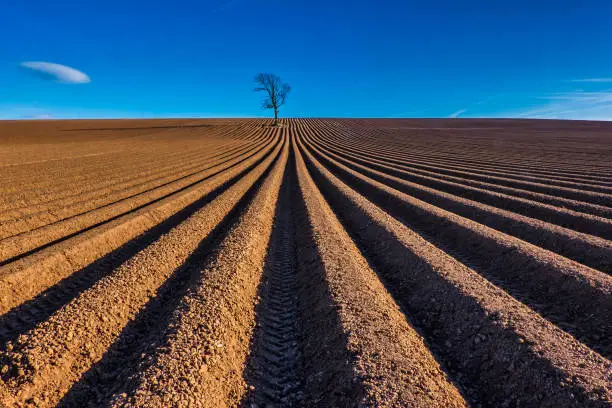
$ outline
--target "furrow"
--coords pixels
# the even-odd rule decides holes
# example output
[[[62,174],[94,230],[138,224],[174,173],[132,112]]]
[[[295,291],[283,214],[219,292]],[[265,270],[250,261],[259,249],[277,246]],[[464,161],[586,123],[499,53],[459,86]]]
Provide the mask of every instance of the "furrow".
[[[20,190],[26,192],[27,205],[41,204],[49,200],[58,199],[68,194],[82,191],[85,184],[85,191],[95,190],[129,178],[132,173],[141,174],[156,174],[165,168],[178,168],[182,166],[181,162],[189,162],[204,155],[211,155],[211,159],[224,154],[223,150],[231,150],[257,142],[257,140],[240,140],[235,133],[230,136],[229,131],[217,134],[207,133],[205,138],[195,145],[186,154],[185,149],[188,145],[184,142],[162,146],[169,151],[162,155],[154,155],[151,161],[151,154],[161,147],[157,143],[144,144],[140,142],[135,146],[124,147],[120,150],[128,150],[131,155],[130,160],[122,160],[120,155],[111,158],[110,167],[108,158],[104,157],[97,161],[91,161],[75,163],[67,168],[63,162],[55,172],[51,169],[42,174],[44,183],[40,184],[39,179],[34,182],[28,195],[28,188]],[[97,184],[91,189],[91,178],[98,176],[102,178]],[[242,133],[248,131],[252,132],[257,129],[238,128],[234,131]],[[32,176],[29,171],[23,174],[25,181],[31,180]],[[211,154],[210,150],[211,146],[216,146],[221,150]],[[44,192],[43,196],[38,201],[35,195],[40,192]],[[253,132],[261,139],[262,132]],[[222,135],[228,136],[230,140],[223,140]],[[16,207],[14,202],[8,208]]]
[[[171,195],[189,188],[201,182],[223,170],[232,166],[264,149],[266,145],[262,144],[251,150],[226,160],[214,161],[204,170],[193,175],[187,176],[176,181],[169,182],[162,186],[113,202],[108,203],[97,208],[72,215],[22,233],[0,240],[0,266],[15,261],[25,254],[29,254],[51,244],[57,243],[69,236],[80,233],[84,229],[99,225],[145,207],[161,200]],[[10,222],[7,227],[11,227]]]
[[[486,204],[523,215],[554,223],[560,226],[606,239],[612,240],[612,221],[609,219],[551,205],[523,198],[479,188],[467,186],[453,182],[419,177],[407,177],[402,172],[402,178],[422,185]],[[377,170],[370,170],[379,174]]]
[[[500,181],[511,187],[516,187],[525,185],[542,184],[558,187],[583,190],[607,194],[612,194],[612,186],[610,183],[598,182],[592,180],[576,178],[570,178],[558,176],[538,177],[526,175],[520,172],[502,171],[486,171],[482,168],[457,165],[447,165],[434,161],[421,160],[417,161],[406,160],[396,164],[406,165],[407,166],[449,175],[472,178],[481,181],[496,180]]]
[[[144,248],[171,230],[226,190],[246,172],[228,180],[217,188],[163,221],[159,224],[83,268],[73,273],[56,284],[45,290],[35,297],[14,308],[0,317],[0,345],[8,341],[14,341],[21,334],[30,330],[43,321],[103,277],[109,274]]]
[[[16,406],[28,401],[34,401],[41,406],[54,406],[74,383],[96,363],[102,359],[106,351],[118,338],[126,326],[156,294],[162,285],[177,274],[185,279],[183,272],[192,253],[196,252],[197,258],[210,249],[206,242],[226,233],[227,224],[232,222],[259,186],[258,180],[262,180],[272,164],[278,157],[280,145],[276,145],[275,152],[218,197],[150,245],[146,247],[42,323],[21,337],[14,343],[9,343],[0,354],[0,360],[7,369],[2,376],[3,382],[0,386],[0,397],[10,405]]]
[[[17,204],[18,197],[8,195],[4,197],[8,202],[0,206],[2,210],[2,220],[28,215],[35,211],[61,203],[82,195],[92,195],[104,189],[109,189],[122,183],[128,186],[140,178],[144,180],[162,176],[176,170],[186,167],[186,163],[191,163],[200,158],[208,156],[215,157],[247,145],[239,141],[224,141],[215,140],[209,142],[206,147],[202,146],[187,154],[178,150],[157,158],[154,162],[146,161],[142,152],[134,157],[134,162],[124,165],[118,163],[108,169],[109,159],[102,160],[94,165],[76,162],[73,166],[67,165],[61,169],[70,173],[64,177],[58,174],[57,179],[52,178],[53,171],[49,170],[49,174],[45,175],[45,183],[27,182],[31,175],[25,173],[22,180],[16,180],[12,183],[22,184],[27,183],[25,188],[18,191],[27,201],[22,204]],[[92,184],[91,180],[94,175],[100,177],[99,183]],[[213,145],[218,152],[211,154],[210,149]],[[10,193],[6,187],[2,191]]]
[[[478,272],[522,301],[562,328],[604,355],[609,356],[612,351],[612,326],[607,318],[612,312],[612,278],[602,273],[465,218],[433,206],[369,178],[325,157],[318,154],[324,164],[340,178],[377,205],[381,206],[409,227],[423,235],[426,239]]]
[[[278,140],[258,153],[235,164],[204,181],[192,187],[176,193],[140,211],[131,213],[77,235],[32,255],[3,267],[0,276],[0,314],[5,312],[38,294],[67,276],[110,252],[171,216],[192,203],[223,185],[226,181],[239,177],[265,159],[278,142]]]
[[[301,200],[296,200],[296,205],[303,207],[297,213],[298,247],[297,261],[300,286],[300,320],[302,327],[302,350],[305,406],[377,406],[381,407],[410,406],[467,406],[457,389],[448,379],[426,347],[421,337],[408,323],[381,283],[357,250],[321,196],[305,168],[300,154],[294,145]]]
[[[1,188],[4,193],[4,203],[1,208],[8,210],[13,209],[19,214],[30,206],[44,205],[53,201],[65,199],[83,192],[87,193],[111,186],[115,184],[128,181],[136,175],[143,176],[158,174],[166,168],[178,168],[191,161],[209,153],[212,145],[226,150],[233,146],[246,145],[246,142],[212,139],[196,143],[189,152],[185,154],[186,142],[178,142],[172,145],[151,141],[137,145],[118,144],[117,151],[101,156],[96,160],[86,158],[82,160],[66,161],[60,158],[38,169],[26,168],[20,170],[23,174],[23,180],[19,180]],[[157,155],[156,150],[161,148],[168,151],[166,155]],[[21,189],[15,188],[16,185],[23,185]]]
[[[460,165],[445,165],[439,161],[418,160],[414,158],[407,158],[400,160],[392,159],[366,143],[343,142],[324,134],[317,134],[317,140],[326,145],[337,149],[342,152],[361,155],[368,160],[390,166],[400,166],[402,169],[436,177],[442,177],[446,176],[453,180],[464,180],[468,182],[481,182],[488,186],[502,186],[511,187],[507,190],[519,192],[529,190],[542,193],[556,197],[561,196],[576,200],[596,202],[609,196],[612,192],[612,187],[607,187],[603,185],[593,185],[586,182],[573,182],[557,180],[549,178],[526,178],[512,174],[481,174],[482,169],[474,168],[466,168]]]
[[[566,162],[559,166],[559,159],[547,163],[540,161],[541,149],[537,149],[538,160],[528,159],[516,160],[522,153],[534,148],[533,133],[529,134],[530,129],[526,129],[528,140],[525,144],[523,151],[518,154],[514,152],[490,150],[492,140],[510,148],[513,143],[513,135],[505,134],[487,133],[477,140],[475,144],[469,142],[466,149],[465,137],[454,135],[449,139],[449,134],[439,133],[434,134],[419,132],[413,127],[409,133],[404,132],[396,133],[393,138],[389,133],[382,132],[375,127],[349,126],[345,123],[310,119],[305,121],[312,125],[338,129],[350,135],[349,140],[367,140],[368,145],[376,148],[378,152],[384,153],[386,157],[396,157],[400,160],[409,157],[426,157],[435,161],[451,162],[451,164],[464,163],[481,167],[485,166],[508,169],[521,169],[525,171],[537,172],[553,175],[567,174],[599,180],[610,180],[609,166],[606,165],[608,172],[600,171],[593,175],[595,165],[589,162],[589,166],[582,165],[580,170],[569,170],[570,166]],[[579,152],[589,145],[580,134]],[[539,147],[547,147],[551,145],[548,138],[540,140]],[[572,157],[577,150],[573,149],[568,151],[569,155],[563,155],[564,160]],[[481,153],[476,157],[471,154],[477,150]],[[491,161],[491,154],[495,154],[495,161]],[[406,135],[411,143],[405,144]],[[418,130],[427,132],[427,127]],[[598,147],[608,149],[605,144]],[[605,154],[598,153],[602,158]]]
[[[243,406],[296,406],[303,397],[300,390],[301,381],[298,342],[298,289],[295,259],[295,230],[293,219],[292,201],[300,197],[290,195],[296,189],[291,187],[296,181],[293,172],[287,168],[276,211],[273,229],[258,296],[261,300],[256,308],[256,317],[257,325],[252,339],[251,353],[245,374],[245,381],[250,387],[242,402]]]
[[[612,218],[612,210],[608,201],[612,200],[612,195],[599,194],[593,193],[588,196],[583,195],[584,191],[573,189],[564,194],[555,195],[553,191],[540,192],[515,188],[489,182],[475,181],[461,177],[446,175],[441,175],[434,172],[409,169],[404,166],[382,164],[381,160],[364,158],[362,153],[349,153],[341,149],[334,148],[330,149],[326,144],[327,150],[345,159],[400,178],[427,186],[435,187],[444,190],[448,188],[455,189],[463,187],[474,187],[463,191],[463,195],[473,195],[483,191],[494,191],[502,194],[501,197],[515,197],[560,207],[601,217]],[[322,148],[321,144],[314,142],[318,147]]]
[[[171,143],[161,142],[168,151],[166,155],[154,155],[154,163],[141,160],[152,155],[160,146],[160,138],[152,137],[111,141],[99,143],[94,142],[95,146],[103,148],[102,155],[97,153],[80,156],[67,156],[62,152],[75,146],[74,143],[53,145],[48,143],[44,152],[51,152],[54,158],[47,160],[36,160],[24,163],[17,167],[8,167],[9,177],[0,186],[3,191],[19,193],[19,189],[10,189],[11,185],[24,181],[31,181],[31,172],[41,175],[26,190],[30,199],[39,192],[53,186],[57,186],[59,182],[62,187],[66,186],[69,193],[74,186],[91,179],[92,175],[100,174],[104,177],[114,177],[121,176],[123,172],[133,169],[154,170],[161,164],[175,162],[182,157],[189,159],[193,154],[198,155],[198,149],[222,142],[240,142],[240,137],[229,137],[231,132],[239,132],[238,135],[250,127],[233,127],[225,129],[211,129],[197,134],[202,138],[196,141],[195,149],[186,154],[184,149],[188,144],[193,145],[194,138],[190,143],[181,139],[185,137],[185,133],[173,136],[180,136]],[[52,197],[64,194],[64,189],[54,190],[50,191]],[[122,169],[119,173],[113,171],[115,166],[108,166],[109,161]],[[132,160],[126,161],[121,159],[128,151]],[[77,168],[87,170],[83,172],[73,171]],[[92,145],[83,145],[90,150]],[[10,178],[11,172],[16,177]],[[42,153],[38,150],[33,151],[37,153]],[[68,175],[64,170],[68,168]],[[110,157],[117,152],[121,153]],[[45,200],[47,197],[38,197]],[[169,132],[165,137],[170,136]]]
[[[501,290],[492,285],[468,267],[458,262],[426,241],[378,207],[335,177],[306,151],[309,163],[308,168],[327,199],[370,262],[385,282],[389,290],[405,311],[409,319],[421,329],[432,349],[450,372],[453,379],[464,386],[475,406],[499,407],[504,406],[539,407],[608,407],[612,399],[609,383],[612,363],[586,347]]]
[[[0,124],[0,407],[276,407],[415,407],[612,408],[612,180],[610,125],[603,122],[463,119],[281,119],[276,127],[270,119],[18,121]]]
[[[202,265],[196,266],[194,283],[187,291],[169,318],[168,324],[157,337],[158,347],[149,351],[148,357],[141,359],[123,385],[107,400],[110,406],[194,406],[219,407],[236,406],[247,389],[242,375],[249,348],[249,339],[253,331],[254,305],[272,226],[275,206],[287,159],[288,147],[286,143],[282,155],[261,186],[254,193],[254,197],[244,212],[240,215],[219,246]]]
[[[386,152],[375,148],[376,153],[371,151],[373,146],[368,143],[358,143],[354,139],[350,143],[342,141],[338,138],[334,139],[327,138],[323,135],[319,135],[321,141],[326,143],[334,142],[341,150],[358,152],[372,159],[376,159],[391,164],[407,166],[418,169],[436,171],[444,174],[461,176],[470,175],[478,178],[483,181],[500,178],[510,178],[510,180],[522,180],[526,182],[541,183],[563,187],[585,189],[608,194],[612,191],[612,184],[597,179],[563,177],[556,173],[547,173],[537,176],[524,174],[538,174],[538,172],[511,170],[510,169],[503,171],[496,167],[487,166],[482,163],[478,165],[462,165],[447,157],[438,157],[434,159],[412,153],[401,159],[393,157],[393,151]]]
[[[388,186],[428,203],[488,226],[579,262],[608,274],[612,273],[612,242],[602,238],[578,232],[543,221],[518,214],[447,193],[380,172],[376,171],[369,167],[346,160],[339,156],[326,150],[315,147],[309,143],[309,137],[304,137],[304,142],[313,147],[315,153],[324,151],[327,156],[363,174]]]
[[[223,151],[220,146],[215,149],[222,150],[222,154],[209,154],[198,157],[197,161],[192,161],[177,168],[151,175],[136,174],[105,187],[103,182],[96,184],[94,189],[83,189],[73,194],[37,205],[28,204],[23,210],[15,209],[18,214],[6,214],[2,223],[3,230],[1,237],[5,238],[55,222],[65,219],[72,216],[123,200],[129,199],[199,174],[209,168],[215,163],[222,163],[227,161],[257,147],[263,141]],[[186,158],[180,158],[181,162],[185,162]]]

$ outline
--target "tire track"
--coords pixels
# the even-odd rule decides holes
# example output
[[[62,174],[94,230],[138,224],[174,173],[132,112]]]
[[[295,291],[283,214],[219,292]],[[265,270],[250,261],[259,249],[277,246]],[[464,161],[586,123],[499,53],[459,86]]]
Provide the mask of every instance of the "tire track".
[[[249,338],[253,330],[254,308],[257,285],[261,277],[268,239],[271,231],[276,200],[287,158],[287,142],[279,159],[258,188],[253,190],[254,197],[245,212],[240,215],[219,246],[198,271],[194,284],[187,292],[170,317],[168,326],[163,329],[162,338],[158,343],[163,345],[150,352],[149,357],[141,360],[120,390],[115,390],[108,400],[111,406],[179,406],[186,405],[211,407],[237,406],[245,389],[242,372],[249,348]],[[193,350],[189,354],[183,350]],[[261,232],[255,235],[254,230]]]
[[[295,259],[295,246],[292,202],[298,197],[290,195],[291,186],[297,181],[292,171],[287,169],[279,197],[272,234],[259,291],[260,302],[256,308],[257,325],[252,342],[250,359],[244,380],[249,386],[249,390],[241,405],[246,407],[259,406],[296,406],[303,396],[300,390],[300,361],[298,345],[298,286]],[[293,154],[290,161],[293,167]]]
[[[0,124],[33,132],[12,142],[0,137],[0,160],[39,162],[1,168],[0,229],[15,237],[12,250],[0,239],[0,253],[15,251],[15,260],[0,265],[0,406],[80,407],[173,406],[258,408],[266,406],[301,407],[553,407],[600,408],[612,406],[612,294],[609,192],[612,188],[609,128],[606,124],[525,121],[333,119],[282,119],[278,128],[268,120],[146,121],[90,121],[70,135],[61,133],[76,126],[71,122]],[[19,244],[19,227],[30,228],[41,244]],[[56,141],[37,153],[52,133]],[[90,213],[72,222],[70,217],[81,212]]]

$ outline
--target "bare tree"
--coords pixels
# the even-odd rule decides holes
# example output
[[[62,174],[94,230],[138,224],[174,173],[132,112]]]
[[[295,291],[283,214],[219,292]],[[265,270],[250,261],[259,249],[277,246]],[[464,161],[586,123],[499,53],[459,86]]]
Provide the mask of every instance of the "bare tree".
[[[281,106],[284,105],[287,95],[291,89],[290,85],[286,83],[282,83],[281,79],[276,75],[268,73],[261,73],[256,75],[254,80],[259,86],[253,90],[257,92],[264,91],[267,93],[267,97],[263,102],[263,108],[268,109],[274,109],[274,126],[278,125],[278,111]]]

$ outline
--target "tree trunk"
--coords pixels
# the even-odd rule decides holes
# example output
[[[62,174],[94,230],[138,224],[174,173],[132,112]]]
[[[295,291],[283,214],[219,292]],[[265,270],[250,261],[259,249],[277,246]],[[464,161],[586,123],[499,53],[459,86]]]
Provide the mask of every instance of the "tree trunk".
[[[274,122],[274,126],[277,126],[278,124],[278,108],[275,108],[274,111],[275,117]]]

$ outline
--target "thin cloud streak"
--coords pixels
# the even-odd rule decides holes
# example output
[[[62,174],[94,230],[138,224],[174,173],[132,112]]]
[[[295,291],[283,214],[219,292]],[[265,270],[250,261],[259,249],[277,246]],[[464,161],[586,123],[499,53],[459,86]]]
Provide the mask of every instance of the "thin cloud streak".
[[[608,102],[612,102],[612,92],[608,91],[603,91],[601,92],[578,92],[560,93],[549,95],[544,97],[540,97],[537,99],[566,101],[578,103],[594,103],[596,104]]]
[[[578,92],[560,93],[538,98],[548,101],[548,103],[515,113],[510,116],[521,118],[548,119],[566,119],[589,120],[612,120],[612,91],[609,90],[600,92]]]
[[[461,109],[455,112],[454,112],[447,117],[449,118],[456,118],[458,117],[467,111],[469,109],[465,108],[467,109]]]
[[[570,82],[583,83],[612,83],[612,78],[585,78],[583,79],[575,79],[568,81]]]
[[[70,84],[83,84],[91,82],[90,76],[74,68],[64,65],[49,62],[31,61],[20,63],[21,67],[31,71],[44,78],[55,80],[56,82]]]

